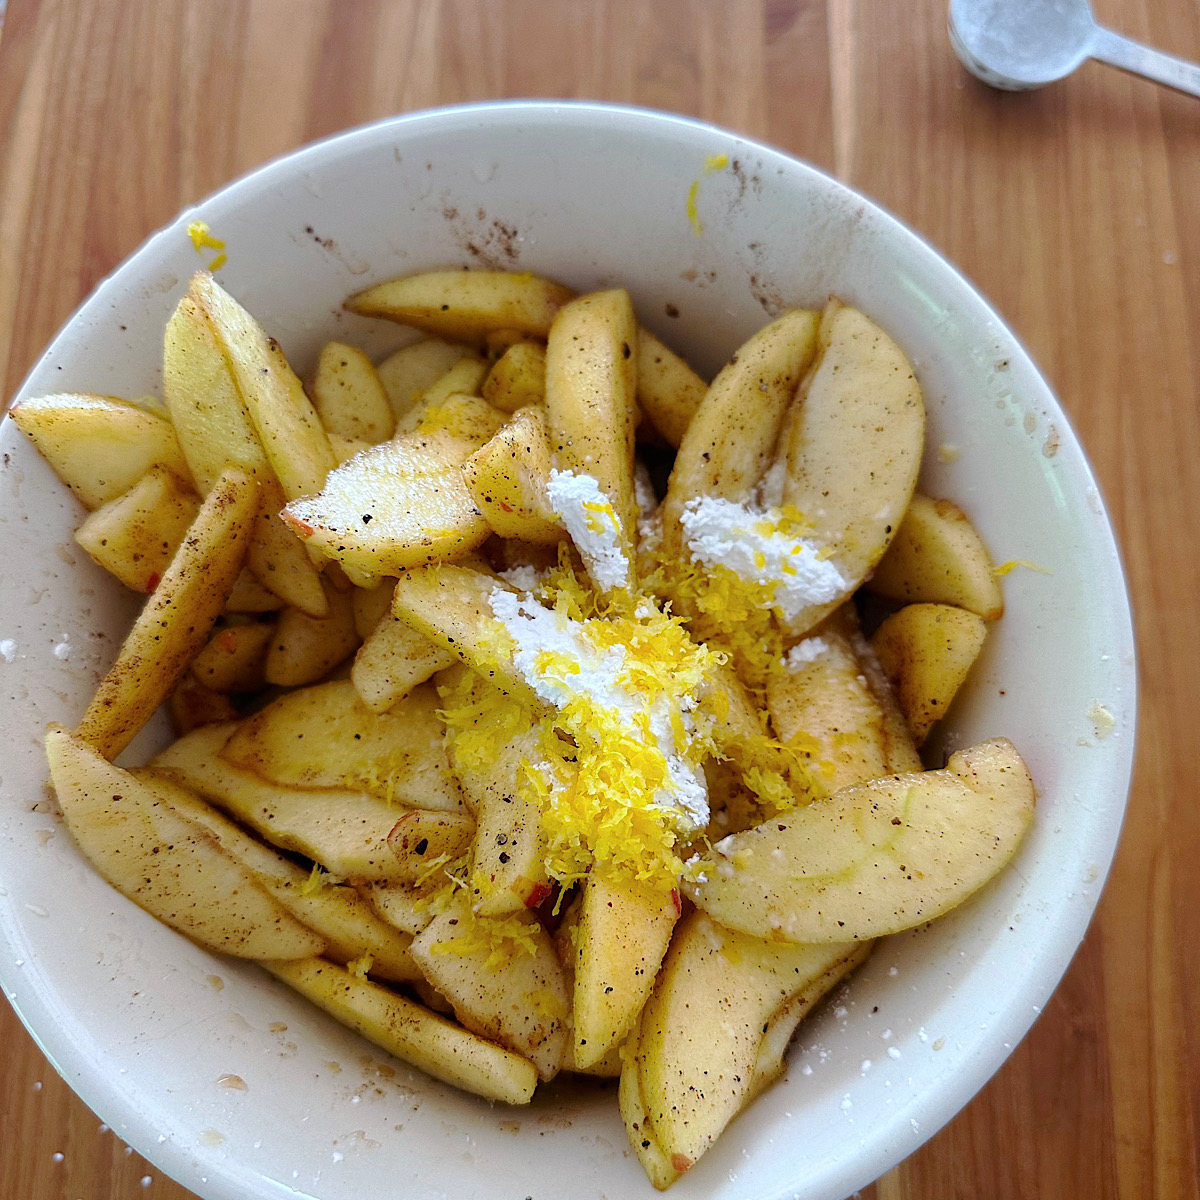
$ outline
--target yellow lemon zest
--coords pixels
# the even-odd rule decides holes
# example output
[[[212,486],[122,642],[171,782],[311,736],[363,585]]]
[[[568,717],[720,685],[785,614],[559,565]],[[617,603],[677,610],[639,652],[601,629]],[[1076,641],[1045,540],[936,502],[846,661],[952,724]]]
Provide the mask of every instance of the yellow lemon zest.
[[[187,225],[187,232],[196,251],[210,248],[220,251],[225,249],[224,241],[211,235],[209,224],[202,220],[194,220]]]
[[[710,173],[725,169],[729,163],[729,159],[727,155],[723,153],[721,154],[707,156],[705,162],[705,173]]]
[[[1017,568],[1022,567],[1039,573],[1051,575],[1053,571],[1027,560],[1011,560],[992,568],[993,575],[997,577],[1005,576]]]
[[[691,184],[688,192],[686,208],[687,218],[696,236],[700,236],[703,231],[703,226],[700,220],[697,209],[697,200],[700,180],[696,179]]]
[[[375,962],[371,953],[364,953],[363,955],[347,962],[344,967],[351,975],[364,980]]]

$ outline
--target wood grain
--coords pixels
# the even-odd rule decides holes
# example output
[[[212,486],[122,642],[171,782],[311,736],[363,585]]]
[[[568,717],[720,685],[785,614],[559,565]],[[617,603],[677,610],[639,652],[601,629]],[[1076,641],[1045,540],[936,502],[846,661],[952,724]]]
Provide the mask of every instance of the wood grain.
[[[178,209],[259,163],[306,141],[391,112],[506,95],[604,98],[691,113],[779,145],[856,185],[924,234],[980,285],[1044,367],[1090,452],[1120,535],[1139,624],[1142,682],[1139,764],[1121,849],[1094,927],[1045,1014],[997,1077],[950,1126],[862,1195],[873,1200],[1103,1200],[1196,1200],[1200,1195],[1200,823],[1193,788],[1200,638],[1200,558],[1192,550],[1200,524],[1200,104],[1094,64],[1042,93],[1001,96],[967,78],[946,43],[944,0],[501,0],[10,0],[0,43],[0,375],[8,397],[63,320],[97,281]],[[0,1196],[17,1200],[179,1200],[188,1194],[124,1147],[65,1087],[6,1008],[0,1015]],[[1200,59],[1200,6],[1184,0],[1103,0],[1097,14],[1125,32],[1184,56]]]

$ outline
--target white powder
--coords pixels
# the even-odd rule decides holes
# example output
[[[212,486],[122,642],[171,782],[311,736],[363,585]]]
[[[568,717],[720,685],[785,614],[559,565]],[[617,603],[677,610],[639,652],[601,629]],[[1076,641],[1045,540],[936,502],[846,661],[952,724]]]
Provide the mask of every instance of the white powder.
[[[53,650],[54,656],[58,659],[64,661],[69,658],[72,648],[68,638],[66,634],[64,634],[61,641],[53,646]]]
[[[640,460],[636,462],[634,475],[635,497],[639,510],[638,524],[639,546],[649,553],[656,553],[661,544],[663,531],[661,513],[658,499],[654,491],[649,472]]]
[[[647,700],[628,685],[626,646],[618,645],[598,649],[587,636],[584,624],[540,605],[537,601],[497,587],[488,599],[493,612],[516,644],[511,662],[539,697],[559,709],[578,697],[614,714],[635,738],[641,736],[635,723],[639,714],[648,713],[651,737],[665,760],[668,783],[654,798],[656,804],[677,811],[682,829],[690,831],[706,826],[709,816],[706,781],[700,768],[690,763],[676,747],[670,697],[659,694],[647,709]],[[684,729],[689,733],[694,730],[694,697],[682,697],[678,703]],[[545,652],[564,656],[569,668],[546,662],[542,657]]]
[[[515,587],[524,592],[529,592],[535,589],[541,582],[541,573],[531,565],[519,565],[500,572],[500,576]]]
[[[18,649],[15,639],[4,639],[0,641],[0,656],[8,663],[15,661]]]
[[[763,533],[758,528],[764,521],[775,524],[784,516],[778,509],[758,510],[729,500],[705,496],[689,500],[680,519],[692,558],[709,566],[724,566],[745,581],[774,587],[773,604],[789,622],[809,607],[832,603],[846,595],[849,586],[831,560],[819,558],[820,547],[810,541],[779,532]]]
[[[791,648],[783,661],[783,665],[790,671],[798,671],[803,667],[816,661],[831,649],[830,644],[820,636],[812,636],[803,639]]]
[[[594,583],[602,590],[607,591],[617,587],[628,587],[630,580],[630,564],[624,548],[624,539],[619,519],[609,499],[600,488],[596,479],[588,475],[565,471],[552,470],[547,485],[549,503],[563,523],[580,553]]]

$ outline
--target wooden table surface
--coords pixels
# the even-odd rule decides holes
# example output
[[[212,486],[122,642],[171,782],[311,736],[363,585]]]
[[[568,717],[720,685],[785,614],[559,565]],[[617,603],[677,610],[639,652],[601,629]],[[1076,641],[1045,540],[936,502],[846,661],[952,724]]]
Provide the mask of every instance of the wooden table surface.
[[[345,127],[408,109],[506,96],[591,97],[687,112],[774,144],[827,170],[881,202],[961,265],[1023,339],[1057,390],[1095,465],[1117,526],[1132,589],[1141,653],[1140,753],[1122,844],[1095,923],[1067,976],[1036,1027],[973,1104],[915,1155],[861,1194],[879,1200],[1079,1200],[1200,1198],[1200,811],[1195,780],[1200,659],[1200,405],[1200,103],[1093,64],[1043,92],[1004,96],[974,83],[951,55],[940,0],[9,0],[0,42],[0,382],[8,398],[52,335],[92,286],[177,210],[272,156]],[[7,1007],[0,1011],[0,1200],[175,1200],[190,1195],[121,1144],[55,1075]],[[1198,0],[1100,0],[1097,15],[1133,37],[1200,60]]]

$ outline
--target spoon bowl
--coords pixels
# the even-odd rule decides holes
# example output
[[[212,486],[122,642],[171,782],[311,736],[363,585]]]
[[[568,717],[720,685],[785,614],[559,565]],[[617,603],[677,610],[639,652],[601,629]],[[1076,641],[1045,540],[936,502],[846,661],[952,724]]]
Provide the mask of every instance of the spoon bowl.
[[[1087,0],[950,0],[948,30],[952,46],[965,67],[980,80],[997,89],[1015,91],[1034,89],[1067,77],[1090,57],[1189,94],[1200,97],[1200,66],[1139,44],[1097,24]]]

